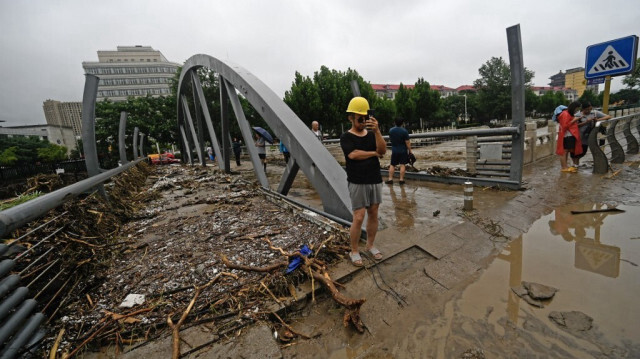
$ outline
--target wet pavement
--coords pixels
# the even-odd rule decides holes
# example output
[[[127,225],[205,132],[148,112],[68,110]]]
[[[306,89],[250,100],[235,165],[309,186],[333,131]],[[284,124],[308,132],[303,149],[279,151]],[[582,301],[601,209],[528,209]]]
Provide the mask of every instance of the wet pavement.
[[[234,339],[207,347],[191,356],[201,358],[225,357],[222,348],[231,348],[236,343],[246,349],[232,356],[262,358],[268,352],[269,357],[300,358],[490,358],[500,357],[629,358],[640,357],[640,312],[635,304],[640,293],[640,182],[639,155],[614,168],[622,170],[615,176],[592,175],[588,158],[578,173],[561,173],[555,157],[525,167],[523,191],[507,191],[478,187],[474,191],[474,211],[463,212],[463,186],[411,181],[404,186],[385,185],[380,210],[381,226],[376,243],[386,257],[376,265],[368,259],[366,268],[355,268],[345,261],[331,269],[331,276],[347,286],[340,291],[349,296],[368,298],[360,311],[367,330],[362,334],[342,325],[341,309],[325,294],[317,292],[315,304],[308,295],[288,311],[288,324],[313,338],[283,344],[265,337],[271,333],[263,328],[249,331],[260,340]],[[511,290],[523,281],[545,284],[559,290],[552,299],[543,302],[544,308],[532,307]],[[593,319],[590,330],[578,330],[560,326],[548,317],[552,312],[580,312]],[[289,195],[319,209],[322,202],[300,172]],[[572,209],[581,211],[614,207],[625,211],[571,215]],[[269,164],[270,182],[277,184],[283,167]],[[252,173],[245,171],[241,175],[250,178]]]

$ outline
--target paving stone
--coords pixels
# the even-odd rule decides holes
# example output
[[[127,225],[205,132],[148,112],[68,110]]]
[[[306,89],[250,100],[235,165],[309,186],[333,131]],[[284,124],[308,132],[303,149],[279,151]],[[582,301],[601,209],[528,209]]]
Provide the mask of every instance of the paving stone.
[[[438,259],[442,258],[458,249],[464,245],[464,239],[454,235],[451,229],[457,227],[457,224],[444,228],[441,230],[416,240],[416,245],[417,245],[434,257]]]
[[[434,280],[448,289],[455,287],[459,283],[471,277],[476,272],[482,268],[475,263],[461,257],[450,257],[448,256],[428,264],[424,269],[426,274]]]

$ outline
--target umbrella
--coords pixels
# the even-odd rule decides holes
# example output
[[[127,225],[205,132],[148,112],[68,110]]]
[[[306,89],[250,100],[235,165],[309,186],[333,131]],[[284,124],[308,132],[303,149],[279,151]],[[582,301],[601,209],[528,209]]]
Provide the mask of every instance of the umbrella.
[[[272,144],[273,144],[273,138],[269,132],[261,127],[253,127],[253,131],[254,130],[268,142]]]

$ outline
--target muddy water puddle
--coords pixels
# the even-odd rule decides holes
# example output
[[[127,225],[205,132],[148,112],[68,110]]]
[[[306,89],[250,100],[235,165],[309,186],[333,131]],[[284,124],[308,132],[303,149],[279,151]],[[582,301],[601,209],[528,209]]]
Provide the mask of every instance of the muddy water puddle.
[[[513,333],[519,336],[518,342],[526,341],[525,352],[557,349],[567,357],[591,357],[603,354],[607,357],[638,357],[640,353],[640,311],[636,302],[640,296],[640,207],[622,206],[616,207],[626,212],[611,212],[574,214],[570,211],[586,211],[606,209],[607,205],[572,205],[558,208],[534,223],[528,233],[510,243],[476,282],[470,285],[452,305],[453,310],[448,313],[450,322],[459,324],[459,330],[450,330],[449,342],[462,342],[482,348],[499,355],[515,353],[509,344],[517,345]],[[510,288],[520,285],[521,281],[534,282],[554,287],[559,290],[551,300],[544,303],[544,308],[533,307],[516,295]],[[562,312],[579,311],[593,318],[593,327],[587,331],[571,332],[559,327],[548,318],[552,311]],[[488,332],[476,333],[472,328],[480,323]],[[507,345],[503,347],[488,342],[499,340]],[[477,338],[469,338],[472,333],[479,334]]]

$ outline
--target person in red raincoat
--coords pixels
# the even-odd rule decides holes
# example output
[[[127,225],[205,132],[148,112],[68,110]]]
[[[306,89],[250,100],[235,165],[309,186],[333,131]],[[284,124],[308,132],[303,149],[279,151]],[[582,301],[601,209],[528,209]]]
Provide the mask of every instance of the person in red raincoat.
[[[561,170],[563,172],[577,172],[577,167],[568,167],[568,158],[570,152],[577,156],[583,152],[578,125],[579,117],[574,117],[573,115],[580,106],[580,103],[576,101],[569,104],[568,108],[561,113],[558,117],[559,126],[556,150],[556,154],[560,156]]]

